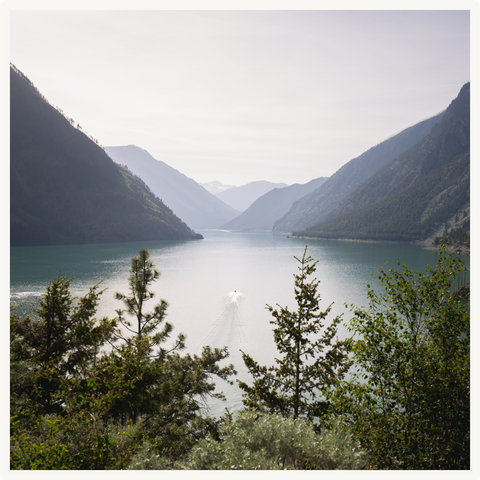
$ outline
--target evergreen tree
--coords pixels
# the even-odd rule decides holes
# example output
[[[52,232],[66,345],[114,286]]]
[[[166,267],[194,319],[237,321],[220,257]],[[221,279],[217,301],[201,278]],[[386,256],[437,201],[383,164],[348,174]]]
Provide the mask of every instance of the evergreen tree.
[[[168,303],[162,299],[149,313],[145,311],[145,303],[154,297],[155,293],[149,289],[152,283],[159,278],[160,272],[154,268],[154,264],[150,259],[149,249],[140,249],[138,257],[132,257],[129,281],[130,296],[116,292],[116,299],[123,301],[126,308],[117,310],[119,324],[134,336],[126,336],[121,330],[117,328],[117,336],[127,344],[132,345],[148,338],[152,348],[163,343],[169,338],[173,328],[172,324],[165,322],[161,331],[156,331],[165,319]],[[180,333],[175,344],[170,351],[181,350],[185,347],[185,336]],[[161,357],[167,355],[167,350],[159,348],[158,352],[151,354]],[[135,318],[133,322],[124,315],[126,314]]]
[[[261,366],[242,350],[243,359],[254,380],[253,385],[249,386],[243,382],[239,382],[240,388],[245,391],[243,403],[249,407],[296,418],[300,416],[321,422],[329,410],[329,404],[322,396],[323,392],[334,383],[336,379],[343,377],[348,345],[344,342],[333,342],[342,317],[336,316],[325,329],[324,322],[332,307],[331,304],[324,312],[320,311],[320,296],[317,292],[319,282],[316,278],[308,282],[308,277],[315,272],[317,262],[307,255],[307,246],[302,258],[294,257],[300,264],[298,268],[300,273],[295,275],[295,298],[298,306],[297,311],[290,311],[286,306],[279,309],[266,305],[274,318],[271,323],[277,326],[273,332],[277,349],[283,356],[279,359],[275,358],[276,366]]]
[[[86,375],[95,361],[100,347],[112,337],[116,324],[115,320],[105,318],[97,320],[95,316],[100,296],[104,291],[98,291],[98,284],[90,288],[89,292],[77,301],[70,293],[70,284],[72,280],[62,275],[50,282],[45,293],[40,301],[40,307],[37,311],[39,318],[28,317],[20,321],[16,316],[11,316],[11,367],[17,370],[21,364],[28,373],[22,382],[12,382],[12,394],[34,398],[37,406],[41,406],[47,412],[59,411],[64,401],[60,398],[54,401],[53,396],[62,380],[68,377]]]
[[[118,312],[122,325],[132,336],[122,333],[116,319],[96,321],[94,317],[100,293],[97,285],[76,303],[70,293],[70,280],[63,276],[50,282],[39,309],[39,320],[11,318],[11,469],[50,469],[124,468],[130,457],[145,440],[157,454],[163,453],[171,462],[185,454],[201,438],[216,432],[218,420],[204,416],[208,398],[224,399],[223,393],[215,391],[214,377],[230,382],[229,378],[235,371],[232,365],[220,365],[228,356],[227,348],[204,347],[200,355],[180,355],[185,338],[182,334],[170,349],[162,348],[173,327],[168,323],[158,332],[166,314],[167,302],[161,301],[150,314],[145,311],[145,302],[154,296],[149,287],[159,275],[150,259],[148,250],[141,250],[139,257],[133,259],[129,281],[131,296],[117,294],[127,308]],[[112,340],[112,335],[116,336],[115,348],[98,356],[99,348]],[[126,314],[134,315],[136,323],[125,319]]]
[[[133,258],[130,271],[129,284],[130,295],[116,293],[116,298],[124,303],[126,309],[117,311],[119,322],[130,335],[126,335],[118,329],[116,337],[124,341],[103,361],[117,368],[125,367],[125,379],[131,381],[133,387],[128,397],[124,396],[110,408],[110,415],[124,422],[131,420],[142,423],[158,450],[166,449],[173,456],[179,455],[192,446],[197,440],[216,428],[217,423],[214,419],[202,417],[202,411],[207,409],[207,397],[224,399],[223,394],[215,391],[214,376],[231,383],[228,379],[235,371],[233,365],[220,366],[219,364],[229,356],[227,349],[204,347],[201,355],[179,354],[185,347],[186,336],[181,333],[169,348],[162,346],[170,337],[173,326],[165,320],[168,304],[164,299],[154,306],[152,312],[146,312],[145,303],[155,296],[151,288],[152,283],[159,278],[160,272],[155,269],[148,250],[140,249],[138,257]],[[127,316],[134,317],[132,322]]]

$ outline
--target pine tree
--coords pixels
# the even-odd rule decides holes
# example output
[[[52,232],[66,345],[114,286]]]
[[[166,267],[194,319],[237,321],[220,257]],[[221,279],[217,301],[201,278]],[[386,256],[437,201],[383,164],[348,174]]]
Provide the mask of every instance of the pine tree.
[[[15,316],[11,316],[11,359],[12,367],[20,365],[27,366],[28,373],[26,382],[12,382],[12,395],[25,396],[32,398],[48,412],[59,411],[64,399],[51,400],[62,380],[74,376],[83,377],[96,360],[99,349],[111,338],[116,327],[116,320],[104,318],[99,320],[95,318],[100,296],[104,291],[98,291],[99,284],[93,286],[86,295],[77,300],[70,293],[71,279],[60,275],[50,282],[40,302],[40,307],[37,311],[38,318],[27,317],[21,321]]]
[[[149,289],[152,283],[159,278],[160,272],[154,268],[154,264],[150,259],[149,249],[140,249],[138,257],[132,257],[129,281],[130,296],[120,293],[115,294],[116,299],[123,301],[126,309],[117,309],[118,321],[127,331],[133,334],[133,336],[126,336],[119,328],[116,335],[130,346],[149,340],[150,350],[164,342],[170,337],[173,327],[169,322],[164,322],[162,330],[156,331],[165,320],[168,304],[164,299],[155,305],[152,312],[148,313],[145,310],[145,302],[151,299],[156,295]],[[174,346],[168,351],[181,350],[185,347],[185,336],[180,333]],[[154,356],[163,357],[167,354],[167,350],[160,348]],[[127,318],[125,314],[135,317],[134,323]]]
[[[221,364],[228,358],[227,348],[203,347],[201,354],[180,354],[185,338],[182,334],[169,350],[161,347],[174,327],[164,323],[167,305],[163,300],[148,314],[144,304],[155,295],[149,288],[159,275],[150,259],[148,250],[140,250],[140,256],[133,259],[129,277],[130,295],[115,295],[126,304],[126,309],[117,311],[122,332],[117,319],[96,321],[94,317],[100,293],[97,284],[77,302],[70,294],[70,280],[63,276],[51,282],[41,303],[38,320],[11,318],[11,469],[24,468],[62,469],[69,468],[124,468],[129,458],[142,442],[147,442],[157,454],[165,455],[173,461],[183,455],[205,436],[216,431],[219,420],[205,416],[208,398],[224,399],[224,395],[216,390],[215,377],[232,384],[228,377],[236,373],[232,365]],[[109,351],[98,356],[100,348],[115,335],[117,340]],[[127,320],[127,315],[134,316],[134,321]]]
[[[124,422],[131,420],[141,422],[155,442],[157,450],[168,449],[171,455],[180,455],[186,448],[190,448],[196,440],[215,428],[216,420],[202,417],[202,411],[208,408],[206,402],[208,398],[224,399],[223,393],[215,391],[214,376],[230,383],[229,377],[236,373],[232,364],[220,367],[219,363],[225,360],[229,355],[226,347],[220,348],[203,347],[201,355],[180,354],[185,347],[186,336],[181,333],[168,349],[162,346],[170,337],[173,326],[165,320],[168,303],[164,300],[160,300],[150,313],[146,312],[145,303],[155,296],[151,288],[152,283],[159,278],[160,272],[155,269],[148,250],[141,249],[138,257],[132,258],[129,281],[130,296],[116,292],[116,298],[122,301],[127,309],[117,311],[119,322],[130,336],[117,329],[117,337],[124,342],[117,346],[115,351],[103,359],[104,364],[115,369],[124,368],[124,380],[132,383],[133,387],[128,397],[123,397],[111,407],[110,414]],[[127,316],[134,317],[132,322]]]
[[[316,271],[316,262],[308,255],[306,246],[302,259],[294,257],[300,264],[298,268],[300,273],[295,275],[295,298],[298,306],[297,311],[291,311],[286,307],[278,306],[279,310],[267,305],[274,318],[271,323],[277,326],[273,331],[278,352],[283,356],[279,359],[275,358],[276,366],[261,366],[248,355],[242,351],[243,360],[254,380],[253,385],[249,386],[243,382],[239,382],[240,388],[245,391],[243,403],[248,407],[295,418],[300,416],[320,422],[328,412],[329,406],[328,402],[321,398],[323,392],[345,373],[343,367],[346,361],[347,342],[333,342],[342,316],[335,317],[325,329],[323,323],[332,308],[332,303],[324,312],[320,311],[320,296],[317,292],[319,281],[315,278],[309,282],[307,278]]]

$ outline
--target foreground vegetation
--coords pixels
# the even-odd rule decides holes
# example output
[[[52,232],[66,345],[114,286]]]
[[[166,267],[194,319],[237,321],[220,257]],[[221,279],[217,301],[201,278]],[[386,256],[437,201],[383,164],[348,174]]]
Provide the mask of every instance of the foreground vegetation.
[[[173,326],[164,320],[168,304],[163,299],[147,312],[145,303],[155,296],[149,287],[159,276],[145,249],[132,262],[128,295],[115,294],[124,307],[114,319],[95,319],[101,291],[97,284],[80,300],[70,296],[70,279],[59,277],[49,283],[36,317],[11,317],[11,469],[458,469],[468,469],[470,460],[469,361],[469,287],[454,292],[452,287],[465,268],[458,258],[441,249],[437,264],[422,274],[411,272],[407,266],[378,274],[385,293],[369,292],[369,309],[352,307],[351,338],[340,342],[334,340],[341,316],[324,325],[331,308],[320,311],[317,279],[310,280],[316,264],[305,250],[294,282],[298,311],[267,306],[273,316],[274,338],[281,356],[273,367],[261,366],[244,351],[243,358],[254,379],[252,385],[239,381],[244,393],[245,410],[216,419],[206,416],[208,397],[224,398],[215,388],[215,377],[230,381],[236,373],[233,365],[227,365],[228,349],[204,347],[201,356],[184,354],[186,336],[171,338]]]

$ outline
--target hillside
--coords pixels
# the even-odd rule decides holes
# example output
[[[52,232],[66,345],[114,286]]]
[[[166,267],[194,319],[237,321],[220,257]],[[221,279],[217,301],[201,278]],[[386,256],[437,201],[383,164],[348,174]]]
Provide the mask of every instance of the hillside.
[[[470,83],[463,86],[457,98],[453,100],[445,112],[441,121],[434,126],[429,134],[366,181],[332,211],[330,220],[293,234],[329,238],[344,238],[411,241],[425,239],[453,220],[457,228],[469,229],[470,193]]]
[[[30,81],[18,70],[11,68],[10,77],[10,234],[11,246],[121,242],[129,241],[203,238],[192,230],[146,188],[144,183],[127,170],[116,165],[101,148],[83,133],[71,125],[69,121],[46,101]]]
[[[433,126],[440,121],[444,112],[406,129],[366,151],[358,157],[345,164],[315,191],[294,203],[288,213],[274,224],[273,231],[277,233],[288,233],[315,225],[327,219],[329,214],[349,195],[360,185],[382,168],[411,147],[428,134]]]
[[[133,145],[127,146],[106,147],[105,151],[116,163],[127,166],[132,172],[142,178],[156,195],[167,205],[186,223],[191,227],[196,229],[205,228],[216,228],[237,216],[239,212],[226,204],[199,184],[163,162],[155,159],[145,150]]]
[[[269,191],[275,188],[282,188],[288,185],[281,183],[274,183],[266,181],[254,181],[242,186],[231,188],[217,194],[217,197],[227,204],[239,211],[243,212],[253,204],[253,202]]]
[[[321,177],[304,184],[295,184],[281,188],[274,188],[259,198],[245,211],[239,216],[222,226],[223,229],[242,231],[271,231],[276,220],[280,218],[289,211],[294,201],[295,201],[311,192],[324,183],[328,179],[325,177]]]

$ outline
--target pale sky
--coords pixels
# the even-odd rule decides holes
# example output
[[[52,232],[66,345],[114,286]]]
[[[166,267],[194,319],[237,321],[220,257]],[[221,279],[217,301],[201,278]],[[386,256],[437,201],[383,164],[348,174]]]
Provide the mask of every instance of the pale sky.
[[[451,1],[447,10],[291,10],[271,10],[176,10],[158,9],[163,2],[156,2],[157,10],[113,10],[111,2],[107,10],[43,10],[21,9],[25,3],[10,1],[10,61],[26,75],[52,104],[61,108],[104,146],[135,145],[200,183],[215,180],[238,186],[256,180],[288,183],[305,183],[314,178],[333,175],[341,166],[388,137],[446,108],[470,77],[470,10],[451,10],[473,2]],[[407,5],[392,0],[389,7]],[[443,9],[446,2],[432,2]],[[314,2],[319,8],[324,2]]]

